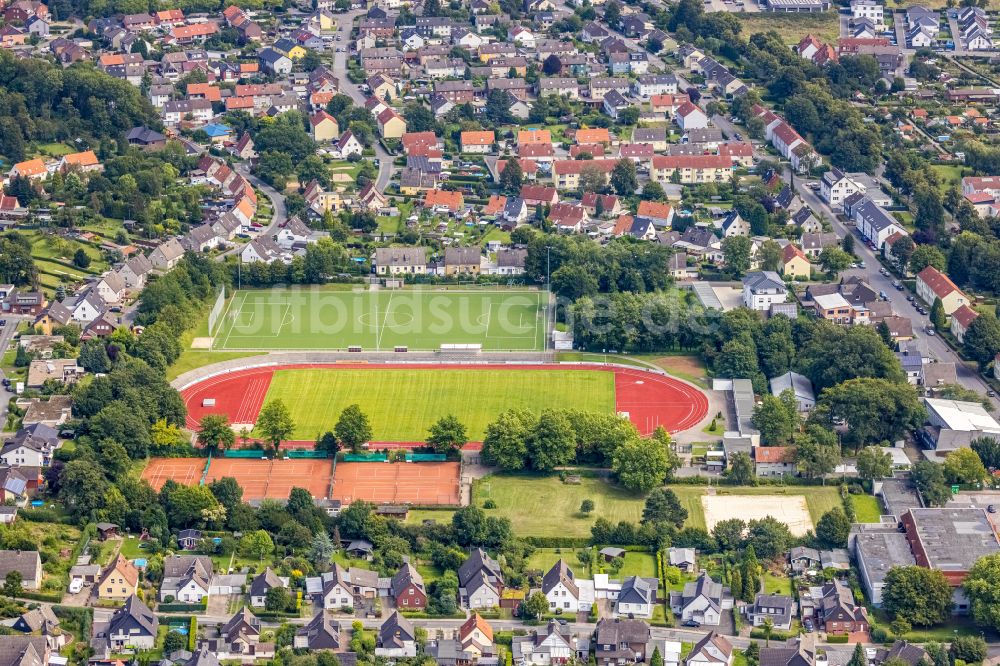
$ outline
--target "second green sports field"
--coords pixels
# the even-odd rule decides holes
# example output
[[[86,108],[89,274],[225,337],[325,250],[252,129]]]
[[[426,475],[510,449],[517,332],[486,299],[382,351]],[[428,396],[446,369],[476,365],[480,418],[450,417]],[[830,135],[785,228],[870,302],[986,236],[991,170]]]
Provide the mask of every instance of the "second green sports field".
[[[360,287],[352,291],[324,289],[279,289],[238,291],[228,303],[214,336],[213,350],[332,350],[359,347],[364,351],[392,351],[399,346],[414,350],[438,350],[443,345],[479,345],[483,351],[534,351],[544,349],[548,322],[546,292],[521,289],[458,290],[430,289],[371,290]]]
[[[339,369],[335,371],[319,368],[279,370],[274,373],[265,400],[281,399],[290,409],[295,425],[294,439],[310,440],[334,427],[341,411],[356,402],[371,421],[375,441],[424,441],[430,426],[440,417],[453,414],[466,426],[469,440],[481,441],[487,425],[506,409],[525,409],[536,413],[547,408],[567,408],[607,413],[615,410],[614,374],[608,372],[569,370],[439,369],[432,372],[416,369]]]

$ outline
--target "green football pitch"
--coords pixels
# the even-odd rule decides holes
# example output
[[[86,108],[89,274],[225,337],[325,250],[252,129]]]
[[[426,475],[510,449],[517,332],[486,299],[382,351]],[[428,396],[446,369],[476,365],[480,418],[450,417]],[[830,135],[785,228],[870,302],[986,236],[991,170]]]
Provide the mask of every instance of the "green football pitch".
[[[215,331],[213,348],[217,350],[334,350],[357,346],[365,350],[392,350],[400,345],[412,350],[439,350],[442,344],[479,345],[486,351],[535,351],[544,349],[548,322],[545,292],[532,290],[448,290],[442,289],[362,290],[344,291],[317,289],[285,290],[239,290],[231,299]]]
[[[600,371],[509,369],[406,369],[384,368],[362,369],[330,368],[276,370],[264,402],[280,398],[289,409],[295,424],[293,439],[313,440],[322,433],[333,429],[341,411],[355,402],[370,419],[374,441],[424,441],[430,426],[440,417],[453,413],[466,427],[470,441],[481,441],[487,425],[506,409],[526,409],[535,413],[547,408],[570,408],[594,412],[613,412],[615,405],[614,373]]]

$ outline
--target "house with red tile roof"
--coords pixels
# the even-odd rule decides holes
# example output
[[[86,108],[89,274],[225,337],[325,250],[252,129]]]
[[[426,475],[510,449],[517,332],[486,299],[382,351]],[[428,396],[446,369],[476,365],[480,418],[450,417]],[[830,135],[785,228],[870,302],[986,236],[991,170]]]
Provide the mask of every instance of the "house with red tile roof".
[[[971,324],[980,316],[978,312],[974,310],[967,305],[962,305],[952,313],[951,318],[950,331],[959,343],[964,343],[964,336]]]
[[[431,189],[426,192],[423,205],[424,208],[443,208],[452,213],[460,211],[464,206],[464,201],[462,193],[457,191],[449,191],[437,189]]]
[[[940,298],[946,315],[950,315],[964,305],[971,305],[971,299],[961,291],[947,275],[932,266],[927,266],[916,275],[916,293],[928,306],[932,306],[936,298]]]

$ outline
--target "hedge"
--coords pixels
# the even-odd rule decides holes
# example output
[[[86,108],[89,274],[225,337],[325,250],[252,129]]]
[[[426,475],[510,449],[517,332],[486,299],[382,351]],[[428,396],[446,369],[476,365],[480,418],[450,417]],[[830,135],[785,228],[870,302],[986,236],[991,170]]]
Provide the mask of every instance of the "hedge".
[[[192,652],[196,651],[198,627],[197,618],[193,616],[189,620],[188,643],[188,650]]]
[[[844,644],[848,643],[849,639],[849,635],[843,634],[845,635],[827,635],[827,643],[832,644]]]
[[[58,603],[62,601],[62,593],[57,594],[23,591],[17,596],[20,598],[50,603]]]
[[[206,605],[202,604],[174,603],[161,603],[157,606],[157,610],[163,612],[197,612],[205,610]]]
[[[414,619],[466,619],[466,613],[458,612],[448,615],[433,614],[422,611],[401,611],[402,615],[407,618]]]
[[[524,537],[525,541],[538,548],[588,548],[591,544],[591,539],[584,537]]]

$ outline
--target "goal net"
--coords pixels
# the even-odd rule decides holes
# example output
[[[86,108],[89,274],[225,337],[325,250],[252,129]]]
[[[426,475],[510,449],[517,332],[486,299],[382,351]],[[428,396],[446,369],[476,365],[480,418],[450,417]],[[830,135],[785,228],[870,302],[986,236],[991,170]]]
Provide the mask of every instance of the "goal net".
[[[225,288],[221,287],[215,302],[209,314],[208,321],[208,325],[209,335],[214,335],[218,326],[219,320],[221,319],[223,310],[225,305]]]

